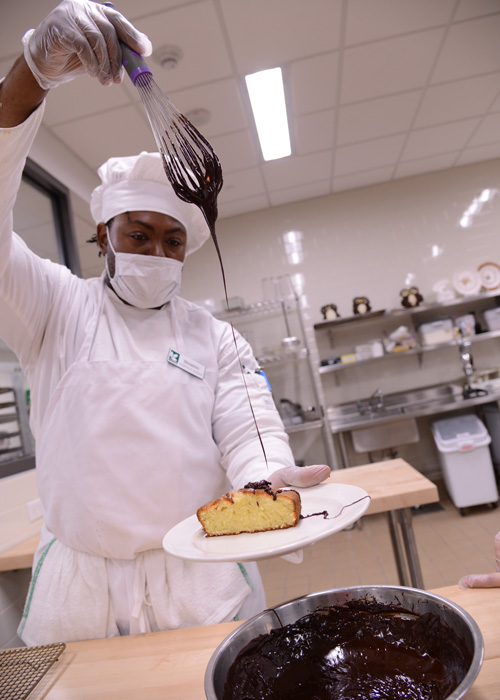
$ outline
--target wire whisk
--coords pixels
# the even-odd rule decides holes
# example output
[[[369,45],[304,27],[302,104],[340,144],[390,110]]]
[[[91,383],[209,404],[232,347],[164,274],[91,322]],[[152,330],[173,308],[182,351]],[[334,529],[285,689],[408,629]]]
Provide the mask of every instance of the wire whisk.
[[[154,80],[152,72],[141,56],[122,43],[122,60],[124,67],[138,91],[146,111],[158,149],[162,157],[166,175],[176,194],[183,201],[194,204],[199,207],[204,216],[218,250],[218,246],[215,237],[215,223],[218,214],[217,198],[223,184],[222,168],[219,159],[208,141],[184,115],[179,111]]]

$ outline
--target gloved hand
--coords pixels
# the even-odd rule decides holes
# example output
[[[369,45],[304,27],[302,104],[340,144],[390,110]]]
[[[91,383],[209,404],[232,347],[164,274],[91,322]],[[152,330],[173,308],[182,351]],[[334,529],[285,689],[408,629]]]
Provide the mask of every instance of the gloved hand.
[[[468,575],[461,578],[458,583],[459,587],[464,589],[471,588],[483,588],[500,587],[500,533],[499,531],[495,537],[495,544],[496,572],[487,574],[478,574]]]
[[[311,465],[313,466],[301,467],[294,466],[282,468],[272,473],[269,479],[271,483],[271,489],[276,490],[287,486],[304,487],[308,487],[316,485],[322,482],[329,476],[331,471],[329,467],[325,465]]]
[[[92,77],[96,77],[104,85],[121,82],[122,72],[120,39],[140,55],[150,55],[152,48],[151,43],[145,34],[138,31],[116,10],[88,0],[63,0],[35,29],[31,29],[23,36],[24,56],[36,80],[43,89],[53,88],[78,76],[86,73]]]

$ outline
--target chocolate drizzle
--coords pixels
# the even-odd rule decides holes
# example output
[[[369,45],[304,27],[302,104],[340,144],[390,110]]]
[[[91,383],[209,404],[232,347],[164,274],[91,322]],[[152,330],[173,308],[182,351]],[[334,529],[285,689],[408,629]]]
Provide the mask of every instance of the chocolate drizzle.
[[[357,601],[343,605],[319,609],[295,622],[255,638],[240,651],[229,670],[222,700],[334,700],[443,700],[459,685],[471,663],[471,654],[457,634],[434,613],[417,614],[402,607],[366,601]]]
[[[250,482],[246,484],[243,488],[253,490],[254,492],[257,490],[263,490],[274,498],[272,499],[276,501],[276,494],[281,491],[273,491],[271,488],[271,482],[263,480],[256,482]]]
[[[181,200],[197,206],[202,212],[214,243],[221,270],[227,309],[230,312],[225,272],[219,245],[214,226],[218,216],[217,198],[223,186],[223,177],[221,164],[211,145],[185,116],[181,114],[178,117],[178,124],[174,122],[172,126],[177,137],[175,142],[167,131],[162,137],[166,153],[173,153],[174,157],[166,158],[162,150],[162,156],[165,172],[174,191]],[[236,340],[235,330],[232,323],[230,323],[241,372],[253,420],[266,464],[268,466],[267,456],[248,390]],[[189,170],[183,164],[186,163]]]
[[[371,499],[371,498],[368,494],[352,502],[344,505],[337,514],[333,516],[329,516],[329,514],[326,510],[319,512],[306,515],[300,515],[300,519],[305,519],[311,517],[322,515],[324,519],[335,519],[339,517],[345,509],[362,501],[366,499],[366,498]]]

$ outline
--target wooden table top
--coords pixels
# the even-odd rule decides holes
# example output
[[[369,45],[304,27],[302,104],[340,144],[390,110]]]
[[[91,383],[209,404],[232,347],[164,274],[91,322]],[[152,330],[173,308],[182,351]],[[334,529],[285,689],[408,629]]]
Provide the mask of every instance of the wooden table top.
[[[141,700],[204,700],[204,673],[209,660],[217,645],[240,624],[234,622],[211,626],[100,640],[68,643],[64,653],[36,690],[32,700]],[[472,614],[481,629],[485,644],[485,661],[477,679],[466,700],[499,700],[500,658],[499,589],[460,590],[456,585],[432,591],[456,603]]]
[[[431,503],[439,500],[437,487],[427,478],[403,459],[391,460],[333,471],[327,482],[347,484],[361,487],[370,494],[371,501],[366,514],[372,514]],[[0,571],[5,571],[26,568],[31,568],[34,554],[40,538],[36,535],[14,547],[0,553]]]
[[[332,471],[326,483],[342,483],[360,487],[367,491],[371,497],[370,505],[366,513],[371,514],[428,504],[439,500],[438,490],[435,484],[404,460],[398,458],[390,460]]]

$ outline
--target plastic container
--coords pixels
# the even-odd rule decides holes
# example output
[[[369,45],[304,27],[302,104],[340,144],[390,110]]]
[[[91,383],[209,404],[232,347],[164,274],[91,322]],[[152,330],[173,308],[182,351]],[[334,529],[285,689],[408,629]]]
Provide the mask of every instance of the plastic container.
[[[453,323],[451,319],[445,319],[422,324],[419,328],[419,331],[422,345],[436,345],[453,341],[455,337]]]
[[[472,506],[498,502],[498,493],[489,446],[491,442],[491,438],[485,426],[475,414],[463,414],[433,422],[431,428],[438,449],[445,482],[450,497],[456,507],[460,509]]]
[[[484,317],[487,328],[490,331],[500,330],[500,307],[484,311]]]
[[[493,460],[498,473],[500,476],[500,410],[498,404],[487,404],[482,407],[482,410],[487,428],[491,438],[491,444],[490,448]]]

